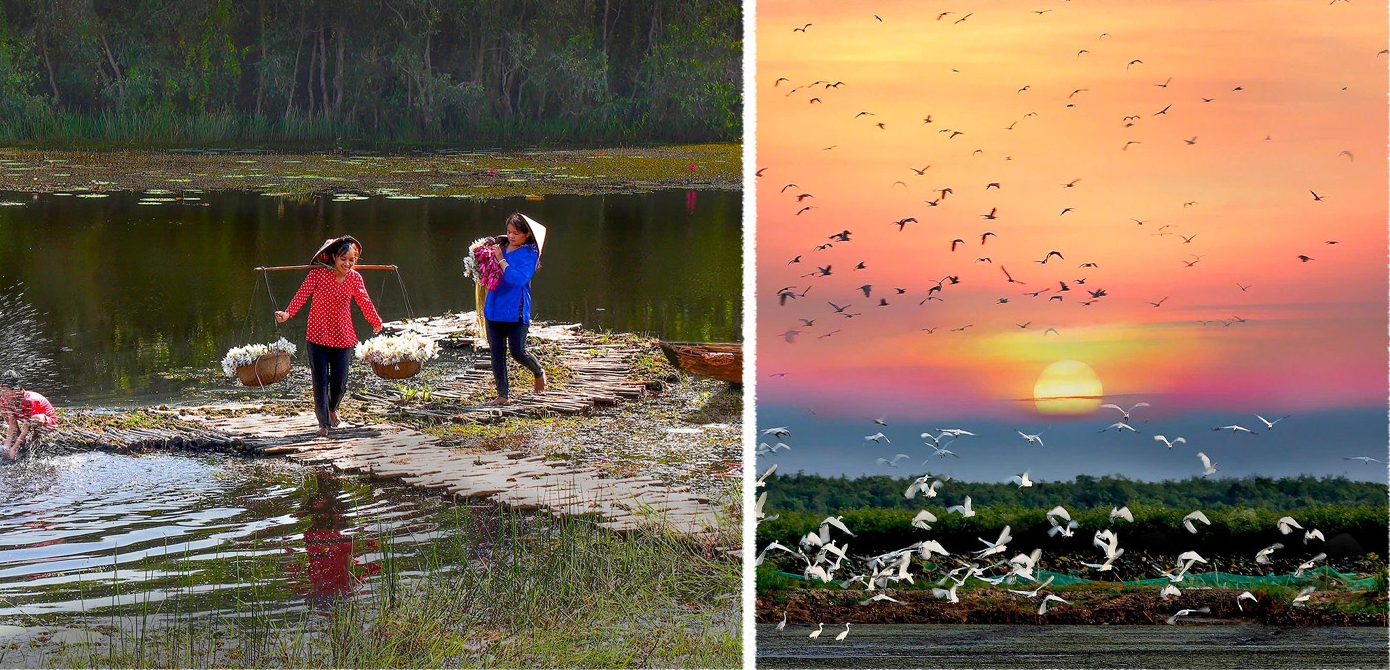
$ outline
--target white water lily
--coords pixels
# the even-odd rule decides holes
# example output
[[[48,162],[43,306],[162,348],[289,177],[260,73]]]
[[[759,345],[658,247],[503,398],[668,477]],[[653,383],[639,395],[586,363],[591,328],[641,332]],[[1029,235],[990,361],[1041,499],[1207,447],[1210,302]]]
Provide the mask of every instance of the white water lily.
[[[282,337],[276,342],[269,344],[251,344],[230,349],[222,361],[222,367],[227,377],[235,377],[237,368],[255,363],[259,357],[268,353],[283,352],[293,355],[297,349],[296,345]]]
[[[412,360],[422,363],[438,356],[438,346],[436,341],[424,338],[417,334],[409,332],[398,336],[379,335],[356,345],[355,352],[357,358],[371,363],[389,366],[405,360]]]

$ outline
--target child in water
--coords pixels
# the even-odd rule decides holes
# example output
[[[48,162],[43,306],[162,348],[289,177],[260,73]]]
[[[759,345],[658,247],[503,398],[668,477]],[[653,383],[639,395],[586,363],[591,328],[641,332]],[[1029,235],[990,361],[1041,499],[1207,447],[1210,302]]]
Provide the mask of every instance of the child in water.
[[[23,443],[31,430],[40,430],[55,426],[58,420],[56,412],[52,404],[42,394],[23,389],[18,375],[12,370],[6,370],[0,377],[0,413],[3,413],[6,423],[6,433],[4,446],[0,450],[4,457],[11,460],[16,459],[19,446]]]

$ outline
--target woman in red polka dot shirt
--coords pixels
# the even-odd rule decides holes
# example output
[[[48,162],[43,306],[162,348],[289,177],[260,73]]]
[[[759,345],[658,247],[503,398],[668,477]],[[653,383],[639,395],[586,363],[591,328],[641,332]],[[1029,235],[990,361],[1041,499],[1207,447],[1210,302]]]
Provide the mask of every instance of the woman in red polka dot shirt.
[[[353,269],[361,253],[361,244],[350,235],[327,241],[314,256],[312,264],[322,266],[312,269],[286,309],[275,313],[276,320],[282,323],[292,318],[312,296],[306,336],[319,436],[327,436],[330,428],[340,424],[336,411],[345,392],[351,353],[358,342],[352,321],[350,303],[355,300],[374,332],[381,332],[382,322],[366,290],[362,276]]]

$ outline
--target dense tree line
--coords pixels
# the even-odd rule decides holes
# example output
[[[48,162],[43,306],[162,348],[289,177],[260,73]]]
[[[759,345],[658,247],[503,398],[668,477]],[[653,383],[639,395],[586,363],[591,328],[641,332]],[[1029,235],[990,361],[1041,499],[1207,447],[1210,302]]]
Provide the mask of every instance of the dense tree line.
[[[1058,504],[1077,510],[1136,504],[1192,509],[1250,508],[1272,510],[1288,510],[1324,506],[1387,506],[1386,484],[1354,481],[1341,477],[1260,477],[1211,479],[1196,477],[1178,481],[1143,482],[1112,474],[1100,478],[1082,474],[1067,482],[1036,482],[1026,489],[1010,483],[977,483],[947,482],[940,488],[937,499],[927,499],[920,493],[911,501],[903,496],[913,477],[894,478],[885,475],[851,478],[798,473],[784,476],[775,474],[767,480],[766,511],[802,511],[829,514],[845,510],[879,508],[917,510],[928,504],[957,504],[968,494],[976,507],[1002,506],[1046,509]]]
[[[741,136],[741,2],[735,0],[117,0],[0,0],[0,140],[11,142],[72,143],[105,141],[158,143],[272,140],[351,144],[390,142],[684,141],[735,140]]]

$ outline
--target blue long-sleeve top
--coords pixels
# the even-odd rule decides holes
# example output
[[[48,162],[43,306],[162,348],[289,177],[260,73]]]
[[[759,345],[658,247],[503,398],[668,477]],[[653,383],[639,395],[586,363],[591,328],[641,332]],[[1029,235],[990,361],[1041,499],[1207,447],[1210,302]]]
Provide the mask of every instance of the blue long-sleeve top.
[[[487,320],[499,322],[522,322],[529,323],[531,319],[531,301],[530,282],[538,266],[539,250],[535,244],[526,244],[512,251],[503,250],[503,256],[507,264],[497,288],[488,293],[484,305],[484,315]]]

